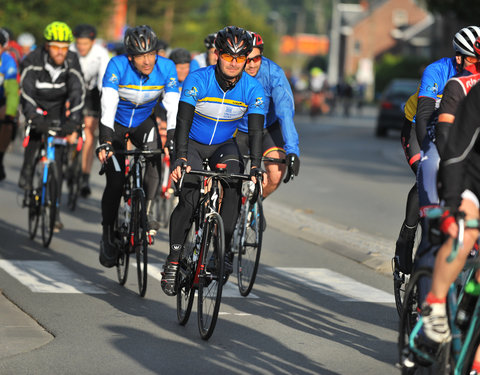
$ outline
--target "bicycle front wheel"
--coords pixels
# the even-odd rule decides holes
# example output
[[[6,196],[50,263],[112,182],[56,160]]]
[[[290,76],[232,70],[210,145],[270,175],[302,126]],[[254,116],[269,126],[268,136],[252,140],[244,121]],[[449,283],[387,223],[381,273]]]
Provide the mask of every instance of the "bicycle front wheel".
[[[147,254],[148,250],[147,223],[145,200],[144,194],[142,190],[136,190],[133,195],[132,204],[132,213],[131,222],[132,228],[134,249],[136,254],[138,285],[140,296],[144,297],[146,292],[147,284],[147,267],[148,259]]]
[[[177,318],[180,325],[184,325],[188,322],[191,312],[195,295],[194,280],[196,270],[198,262],[193,258],[196,239],[195,229],[196,225],[193,222],[189,230],[179,262],[179,270],[177,274],[176,286],[177,288]]]
[[[57,176],[54,162],[53,163],[45,165],[44,178],[45,182],[42,187],[42,194],[41,201],[42,199],[41,214],[42,218],[41,222],[43,247],[48,247],[51,241],[53,235],[56,215],[57,207]]]
[[[241,295],[245,297],[249,294],[253,287],[258,269],[261,251],[263,230],[263,209],[261,200],[259,198],[256,203],[250,206],[250,208],[247,213],[246,223],[243,227],[243,233],[239,234],[241,239],[237,261],[237,269],[238,287]]]
[[[28,197],[28,228],[29,238],[33,239],[36,235],[41,214],[41,206],[40,208],[41,201],[42,181],[44,164],[40,161],[37,161],[34,168],[33,183],[33,190],[24,192],[27,200]]]
[[[115,223],[115,233],[119,241],[120,245],[118,255],[116,269],[117,267],[117,274],[118,280],[120,285],[125,285],[128,276],[128,272],[130,251],[129,235],[127,225],[123,223],[125,215],[126,205],[129,205],[122,197],[119,208],[118,212],[119,214]]]
[[[222,219],[218,213],[214,213],[209,215],[203,232],[201,258],[201,264],[199,276],[198,297],[198,326],[202,339],[207,340],[211,337],[217,321],[221,300],[224,277],[225,246],[224,227]]]

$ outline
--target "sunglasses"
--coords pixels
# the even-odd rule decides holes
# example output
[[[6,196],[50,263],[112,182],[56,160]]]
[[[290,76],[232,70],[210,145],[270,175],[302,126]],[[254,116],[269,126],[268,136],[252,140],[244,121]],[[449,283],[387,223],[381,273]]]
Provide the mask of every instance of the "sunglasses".
[[[67,51],[69,47],[68,45],[53,43],[49,43],[49,47],[52,51],[56,52],[61,51]]]
[[[232,62],[234,60],[238,63],[242,63],[246,61],[247,57],[243,55],[237,56],[235,57],[229,54],[222,54],[220,55],[222,59],[228,62]]]
[[[470,63],[473,64],[475,64],[479,62],[478,58],[476,57],[469,56],[465,56],[465,60]]]
[[[258,56],[255,56],[251,58],[247,58],[247,64],[248,64],[253,61],[254,63],[258,63],[261,59],[261,55],[256,55]]]

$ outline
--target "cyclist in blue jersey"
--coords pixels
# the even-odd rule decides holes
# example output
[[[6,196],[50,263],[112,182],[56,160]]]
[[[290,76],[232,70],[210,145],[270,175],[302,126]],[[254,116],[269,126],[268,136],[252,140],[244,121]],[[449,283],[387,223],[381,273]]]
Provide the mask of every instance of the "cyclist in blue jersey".
[[[200,68],[207,67],[205,66],[215,65],[217,61],[217,56],[215,53],[215,48],[214,43],[217,33],[211,33],[206,36],[204,40],[204,44],[206,49],[206,52],[196,55],[192,60],[190,64],[190,71],[194,71]]]
[[[0,32],[0,181],[4,180],[6,176],[3,163],[4,155],[11,141],[14,137],[17,125],[16,120],[17,109],[19,102],[19,87],[17,79],[17,66],[13,57],[12,58],[6,49],[7,40],[4,34]]]
[[[288,165],[288,177],[283,181],[288,182],[292,175],[298,176],[300,165],[300,156],[298,135],[293,120],[295,111],[293,94],[289,83],[281,67],[262,55],[264,46],[263,40],[259,34],[251,32],[254,43],[253,49],[247,58],[245,70],[249,75],[256,78],[261,84],[265,92],[265,121],[263,133],[263,156],[275,158],[286,158],[287,164],[264,162],[269,180],[262,190],[264,199],[279,187]],[[248,155],[248,126],[246,118],[241,121],[236,137],[239,147],[243,155]]]
[[[426,209],[437,206],[439,202],[436,185],[436,178],[439,161],[438,153],[434,143],[435,137],[435,125],[437,121],[437,113],[446,83],[452,77],[464,69],[465,56],[474,56],[473,45],[476,39],[480,34],[480,27],[470,26],[460,30],[454,35],[453,44],[456,56],[449,58],[443,58],[427,66],[423,73],[418,94],[418,101],[415,122],[416,137],[421,148],[421,157],[417,172],[417,185],[419,197],[420,222],[423,234],[417,253],[417,258],[429,263],[433,262],[431,257],[422,257],[431,247],[428,237],[428,225],[424,217]],[[417,225],[409,226],[404,221],[397,242],[395,256],[398,268],[408,274],[412,269],[412,253],[415,234]]]
[[[112,58],[107,67],[103,80],[101,101],[100,146],[98,156],[100,161],[106,164],[106,185],[102,199],[102,222],[103,232],[100,244],[100,263],[106,267],[112,267],[116,264],[117,250],[114,240],[113,226],[116,218],[122,192],[124,179],[125,159],[123,155],[114,155],[115,150],[124,150],[127,133],[134,146],[140,148],[145,146],[149,149],[158,149],[162,147],[153,113],[153,109],[160,96],[164,93],[163,103],[167,111],[167,121],[174,128],[179,96],[177,77],[174,63],[170,60],[157,55],[158,39],[155,33],[149,26],[144,25],[128,29],[125,36],[124,43],[127,53]],[[158,157],[147,162],[144,181],[149,229],[153,235],[160,225],[151,218],[151,205],[159,182],[161,163]]]
[[[228,173],[243,173],[243,159],[233,136],[242,117],[248,116],[248,125],[252,163],[252,180],[261,172],[261,136],[264,120],[264,91],[259,82],[243,72],[247,56],[252,51],[252,37],[246,30],[231,25],[219,31],[215,40],[216,54],[218,58],[216,65],[203,68],[189,74],[184,84],[180,100],[174,137],[175,143],[176,160],[173,165],[172,180],[178,181],[182,173],[181,165],[187,164],[187,168],[177,206],[171,215],[170,224],[170,250],[163,270],[161,285],[167,295],[175,295],[175,282],[179,256],[189,228],[189,224],[200,195],[198,177],[187,174],[190,169],[202,169],[202,161],[207,157],[212,170],[219,163],[226,163]],[[240,195],[241,183],[223,183],[223,196],[220,214],[224,220],[225,232],[225,243],[229,245],[240,208]],[[227,260],[229,253],[226,257],[226,272],[232,273],[232,266]]]

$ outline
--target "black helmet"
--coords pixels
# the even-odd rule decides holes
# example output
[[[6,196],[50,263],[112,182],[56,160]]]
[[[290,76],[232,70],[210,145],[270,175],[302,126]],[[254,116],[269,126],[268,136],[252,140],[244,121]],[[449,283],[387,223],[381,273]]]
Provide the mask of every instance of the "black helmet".
[[[233,55],[243,55],[247,56],[252,51],[253,47],[253,40],[251,34],[245,30],[241,28],[234,26],[228,26],[218,32],[215,41],[215,47],[219,52],[220,54],[227,53]]]
[[[158,50],[158,39],[156,34],[150,27],[146,25],[138,26],[133,28],[129,28],[125,33],[124,44],[128,54],[131,55],[137,55],[144,54],[149,52]]]
[[[77,25],[73,31],[73,34],[75,38],[88,38],[92,40],[96,38],[97,32],[96,28],[94,26],[87,24],[79,24],[81,25]]]
[[[210,34],[209,34],[205,37],[204,42],[206,49],[209,49],[214,48],[214,44],[217,33],[212,33]]]
[[[158,39],[157,48],[157,50],[167,50],[168,48],[168,43],[161,39]]]
[[[189,51],[187,49],[183,48],[177,48],[173,50],[172,50],[169,56],[170,59],[176,64],[190,63],[191,61],[191,55]]]

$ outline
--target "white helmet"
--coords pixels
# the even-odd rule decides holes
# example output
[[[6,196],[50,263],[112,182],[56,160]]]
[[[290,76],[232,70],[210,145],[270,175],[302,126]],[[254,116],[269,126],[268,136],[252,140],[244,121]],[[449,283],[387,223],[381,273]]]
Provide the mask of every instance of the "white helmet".
[[[30,47],[34,45],[35,43],[35,38],[32,34],[28,33],[23,33],[18,36],[17,41],[20,46]]]
[[[480,35],[480,28],[476,26],[469,26],[462,29],[455,34],[453,41],[453,46],[456,52],[463,55],[475,57],[475,52],[473,46],[476,40]]]

